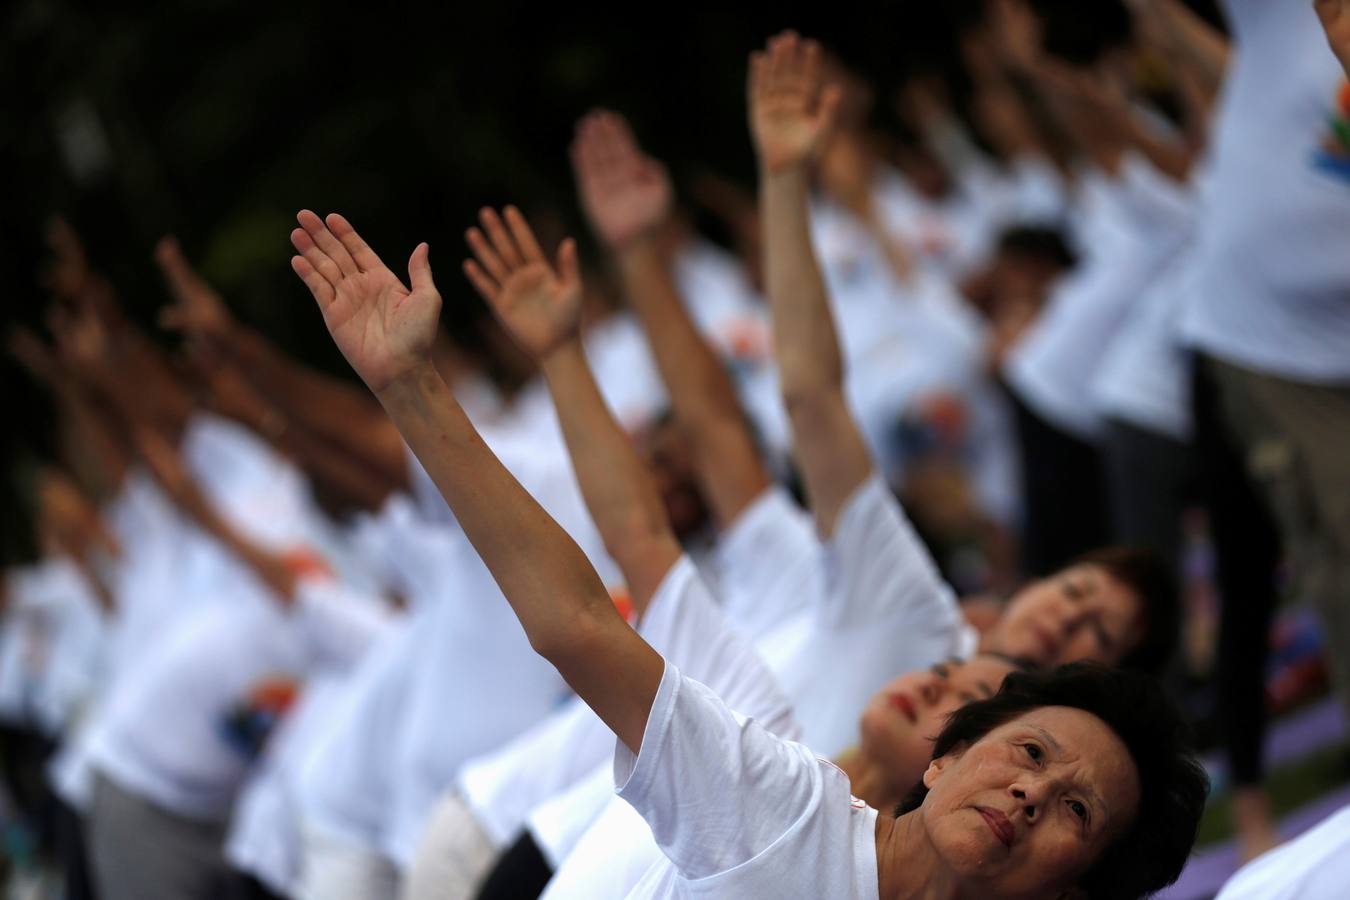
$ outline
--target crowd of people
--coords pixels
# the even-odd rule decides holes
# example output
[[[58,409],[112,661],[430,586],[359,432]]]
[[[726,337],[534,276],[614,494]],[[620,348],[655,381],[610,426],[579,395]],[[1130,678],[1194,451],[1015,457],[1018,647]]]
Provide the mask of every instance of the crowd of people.
[[[550,219],[508,204],[465,217],[463,275],[493,315],[473,346],[446,333],[428,243],[394,266],[341,213],[298,212],[291,266],[361,385],[311,369],[234,314],[170,236],[153,249],[172,299],[159,323],[183,339],[173,355],[137,325],[66,221],[50,226],[48,335],[15,328],[8,349],[52,400],[62,449],[29,477],[40,559],[6,570],[0,617],[0,720],[8,809],[62,874],[62,897],[109,900],[725,897],[1144,898],[1176,881],[1190,856],[1210,788],[1184,711],[1188,511],[1204,508],[1220,610],[1213,676],[1243,867],[1223,897],[1335,897],[1350,841],[1344,812],[1282,848],[1263,783],[1266,663],[1273,612],[1286,591],[1317,606],[1334,694],[1350,709],[1350,93],[1350,0],[1224,0],[1225,31],[1177,1],[990,0],[962,37],[967,97],[920,77],[883,99],[845,57],[790,31],[749,55],[745,93],[756,190],[705,180],[699,201],[720,211],[730,247],[700,236],[664,165],[617,111],[592,110],[567,149],[597,259]],[[436,240],[441,283],[461,247]]]

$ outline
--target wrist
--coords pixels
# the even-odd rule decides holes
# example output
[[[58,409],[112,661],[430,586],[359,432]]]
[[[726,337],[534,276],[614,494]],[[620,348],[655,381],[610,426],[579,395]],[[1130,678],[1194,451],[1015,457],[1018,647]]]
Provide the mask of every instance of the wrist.
[[[420,362],[395,377],[379,389],[374,391],[376,397],[386,409],[403,406],[448,389],[435,366],[428,359]]]
[[[587,365],[584,349],[579,335],[574,335],[563,341],[539,358],[540,369],[546,380],[551,381],[559,375],[575,370],[576,365]]]

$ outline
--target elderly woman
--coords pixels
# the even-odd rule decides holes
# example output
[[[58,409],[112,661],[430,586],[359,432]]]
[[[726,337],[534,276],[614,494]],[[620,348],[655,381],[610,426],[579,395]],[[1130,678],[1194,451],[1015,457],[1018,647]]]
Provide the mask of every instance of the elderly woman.
[[[1012,702],[1012,712],[990,716],[987,735],[976,729],[942,746],[922,779],[929,793],[917,809],[894,819],[852,799],[847,777],[803,746],[777,737],[733,712],[708,688],[681,675],[625,623],[583,554],[491,454],[429,360],[440,304],[423,243],[409,260],[410,290],[388,269],[342,217],[302,213],[293,268],[309,287],[341,352],[378,398],[431,476],[509,600],[534,648],[549,661],[620,739],[615,768],[624,794],[649,822],[667,859],[645,877],[639,895],[890,897],[936,888],[949,897],[977,892],[1053,898],[1085,887],[1100,862],[1116,863],[1132,877],[1149,870],[1132,850],[1146,837],[1163,842],[1143,848],[1158,869],[1137,894],[1174,878],[1191,844],[1204,779],[1178,748],[1170,717],[1125,694],[1133,682],[1109,683],[1109,676],[1082,676],[1104,696],[1128,699],[1126,714],[1072,705],[1072,691]],[[519,214],[508,209],[505,229],[494,228],[496,271],[472,267],[471,276],[504,316],[515,306],[543,315],[574,316],[579,293],[575,244],[566,241],[553,269]],[[667,529],[645,527],[635,520],[626,553],[674,565],[681,556]],[[585,368],[574,334],[544,352],[546,378]],[[650,596],[659,583],[631,585]],[[1006,705],[1019,692],[986,702]]]

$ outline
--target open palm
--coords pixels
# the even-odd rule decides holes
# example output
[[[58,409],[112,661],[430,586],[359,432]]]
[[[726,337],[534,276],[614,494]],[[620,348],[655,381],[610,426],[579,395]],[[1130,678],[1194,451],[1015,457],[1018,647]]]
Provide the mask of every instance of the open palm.
[[[841,98],[838,86],[825,86],[819,45],[788,31],[772,39],[765,51],[752,54],[748,89],[751,129],[761,165],[770,172],[792,168],[814,159],[824,146]]]
[[[670,214],[673,195],[669,177],[660,163],[642,153],[626,121],[615,113],[598,109],[581,119],[571,150],[572,163],[583,207],[596,232],[607,245],[616,249],[659,226]]]
[[[547,261],[530,227],[516,208],[507,206],[502,217],[488,208],[480,213],[481,228],[470,228],[466,236],[475,259],[466,261],[464,268],[467,277],[492,308],[498,319],[519,344],[538,361],[579,334],[582,295],[575,243],[569,238],[559,247],[556,269]]]
[[[300,226],[291,233],[291,240],[299,255],[292,258],[292,268],[306,284],[320,306],[326,326],[347,361],[373,391],[378,393],[429,360],[442,301],[432,279],[425,242],[412,252],[408,267],[411,291],[388,269],[341,215],[330,214],[325,221],[306,209],[297,216]]]

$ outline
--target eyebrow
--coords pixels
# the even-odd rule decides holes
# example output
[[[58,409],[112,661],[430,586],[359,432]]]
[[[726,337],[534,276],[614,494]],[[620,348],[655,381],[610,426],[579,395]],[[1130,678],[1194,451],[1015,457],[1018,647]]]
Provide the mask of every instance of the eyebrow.
[[[1081,789],[1089,795],[1094,805],[1101,808],[1106,819],[1110,819],[1110,808],[1090,784],[1080,783]],[[1056,754],[1062,755],[1063,749],[1049,732],[1039,726],[1031,725],[1030,728],[1037,733]]]

